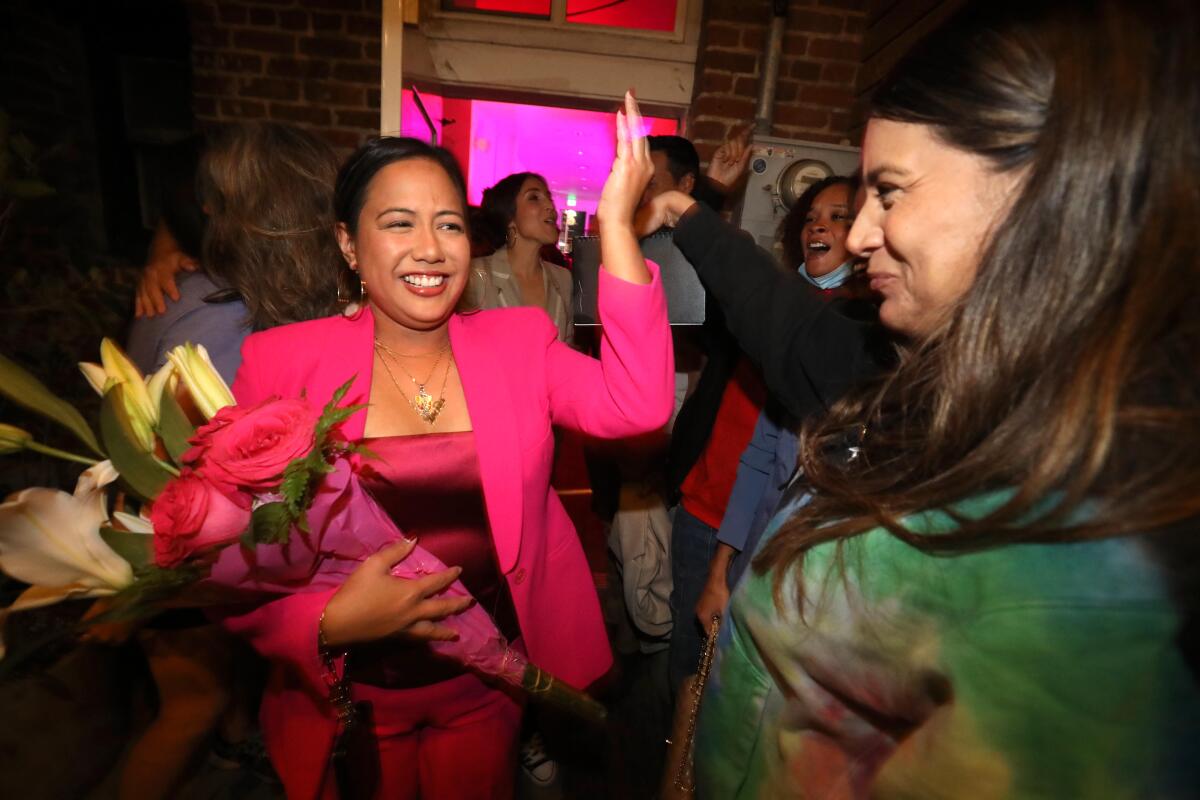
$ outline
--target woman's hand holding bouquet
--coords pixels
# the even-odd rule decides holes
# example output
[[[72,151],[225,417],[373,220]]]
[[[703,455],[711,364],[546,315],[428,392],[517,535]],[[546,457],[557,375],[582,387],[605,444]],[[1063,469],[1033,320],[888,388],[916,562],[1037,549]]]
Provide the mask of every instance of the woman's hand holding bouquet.
[[[341,649],[352,645],[397,636],[435,641],[454,641],[459,635],[455,628],[436,622],[466,610],[474,602],[470,596],[439,597],[457,580],[462,570],[458,566],[412,580],[397,578],[392,570],[415,549],[416,540],[403,539],[386,546],[365,560],[350,576],[327,605],[323,619],[323,637],[329,647]]]

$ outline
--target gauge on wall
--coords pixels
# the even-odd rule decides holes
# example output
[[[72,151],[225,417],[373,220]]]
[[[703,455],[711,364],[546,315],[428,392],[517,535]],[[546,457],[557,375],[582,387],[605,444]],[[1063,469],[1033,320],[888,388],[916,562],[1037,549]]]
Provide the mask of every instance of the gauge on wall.
[[[858,169],[859,153],[855,147],[756,135],[752,143],[747,188],[734,215],[735,223],[751,234],[760,245],[769,250],[774,247],[780,223],[809,186],[831,175],[850,175]]]
[[[836,173],[834,169],[823,161],[812,159],[801,159],[786,167],[779,177],[776,190],[780,201],[785,208],[791,209],[806,190],[814,184]]]

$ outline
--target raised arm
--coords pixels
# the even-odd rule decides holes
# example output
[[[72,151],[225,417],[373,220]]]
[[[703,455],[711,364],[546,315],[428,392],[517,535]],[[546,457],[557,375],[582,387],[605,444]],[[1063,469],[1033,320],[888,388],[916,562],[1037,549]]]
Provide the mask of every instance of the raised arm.
[[[710,160],[706,173],[711,185],[725,195],[729,195],[743,186],[751,152],[749,143],[753,128],[753,123],[746,123],[730,131],[725,141],[715,152]]]
[[[877,372],[882,332],[877,324],[845,316],[834,305],[813,293],[798,275],[779,270],[771,256],[755,244],[751,236],[721,219],[719,215],[677,192],[662,194],[639,213],[638,230],[645,230],[664,225],[676,227],[674,239],[726,316],[727,325],[745,353],[760,366],[768,387],[798,419],[830,405],[851,386]]]
[[[640,113],[632,94],[626,93],[624,113],[617,113],[617,153],[597,210],[603,266],[599,278],[598,312],[602,328],[599,362],[551,341],[546,363],[546,378],[552,421],[603,438],[619,438],[648,432],[664,426],[671,413],[674,395],[673,356],[665,299],[657,267],[646,264],[634,228],[634,212],[653,171]]]
[[[616,118],[617,150],[610,174],[604,186],[597,210],[603,268],[613,276],[634,284],[650,284],[651,276],[641,252],[634,229],[634,214],[642,193],[653,174],[654,169],[639,109],[631,93],[625,94],[625,112],[618,111]]]

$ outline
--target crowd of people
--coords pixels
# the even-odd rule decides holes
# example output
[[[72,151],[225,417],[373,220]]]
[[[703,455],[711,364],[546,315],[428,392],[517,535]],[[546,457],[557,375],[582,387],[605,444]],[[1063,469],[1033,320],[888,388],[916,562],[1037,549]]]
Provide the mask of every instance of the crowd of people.
[[[327,581],[217,619],[169,611],[139,633],[160,695],[159,718],[127,758],[123,797],[167,797],[213,729],[240,741],[256,711],[271,762],[289,797],[511,797],[520,766],[543,779],[554,770],[523,697],[432,655],[426,643],[454,635],[441,621],[468,603],[439,593],[459,578],[511,642],[560,679],[585,690],[609,673],[614,654],[584,549],[550,482],[558,428],[612,441],[670,430],[653,468],[637,470],[639,506],[671,540],[657,564],[623,571],[658,608],[627,605],[643,661],[662,674],[649,747],[670,737],[671,706],[699,662],[712,621],[720,625],[685,770],[654,749],[659,771],[694,774],[698,797],[1192,797],[1200,780],[1197,524],[1200,520],[1200,152],[1200,12],[1187,0],[971,5],[918,44],[871,95],[859,172],[810,185],[781,226],[781,260],[727,221],[749,156],[749,129],[732,136],[703,172],[695,148],[683,137],[646,137],[632,95],[617,116],[618,152],[596,210],[602,257],[597,342],[576,342],[570,269],[552,261],[558,214],[544,177],[519,171],[488,189],[474,211],[452,154],[414,139],[383,137],[361,146],[339,167],[331,150],[308,133],[276,123],[231,126],[198,147],[177,203],[168,201],[139,295],[127,349],[147,373],[183,340],[204,343],[240,404],[304,394],[323,398],[356,373],[347,402],[366,404],[345,426],[375,452],[365,483],[398,528],[451,566],[446,572],[410,581],[389,574],[413,543],[379,538],[374,555],[329,587]],[[671,334],[659,267],[641,256],[638,238],[666,228],[705,286],[710,305],[702,331]],[[331,682],[373,708],[364,737],[339,739]],[[268,665],[261,697],[237,687],[245,641]],[[342,676],[324,668],[349,653]]]

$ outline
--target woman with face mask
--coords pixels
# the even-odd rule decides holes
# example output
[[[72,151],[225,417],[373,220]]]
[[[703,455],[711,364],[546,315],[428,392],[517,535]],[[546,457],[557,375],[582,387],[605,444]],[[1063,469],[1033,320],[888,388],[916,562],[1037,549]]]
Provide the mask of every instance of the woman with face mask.
[[[783,490],[795,469],[797,439],[794,430],[797,424],[773,397],[768,397],[757,419],[750,441],[739,457],[736,476],[715,537],[716,541],[704,583],[694,608],[696,623],[705,630],[714,615],[723,615],[731,587],[735,586],[777,505]],[[849,252],[846,242],[853,219],[857,178],[834,175],[808,186],[779,227],[784,267],[794,269],[817,294],[838,305],[839,313],[871,321],[875,316],[875,303],[870,300],[855,301],[866,289],[861,274],[853,271],[857,259]]]
[[[555,246],[559,233],[557,211],[545,179],[535,173],[523,172],[509,175],[483,193],[480,218],[483,235],[496,250],[492,255],[476,259],[472,264],[473,274],[470,297],[478,308],[498,308],[516,306],[531,306],[545,309],[557,327],[559,340],[571,344],[575,335],[571,305],[572,283],[570,270],[541,259],[542,248]]]
[[[849,394],[801,434],[798,479],[730,605],[701,712],[694,760],[701,797],[1191,797],[1200,783],[1200,692],[1196,610],[1200,564],[1194,542],[1200,522],[1200,255],[1197,139],[1200,12],[1191,2],[1109,2],[971,7],[911,53],[874,95],[862,150],[867,199],[849,235],[849,249],[865,258],[883,324],[908,338],[899,366]]]
[[[780,235],[785,267],[796,270],[805,280],[818,289],[829,290],[839,287],[850,277],[855,259],[846,247],[846,239],[853,221],[856,181],[848,177],[835,175],[814,183],[805,190],[780,226]]]

